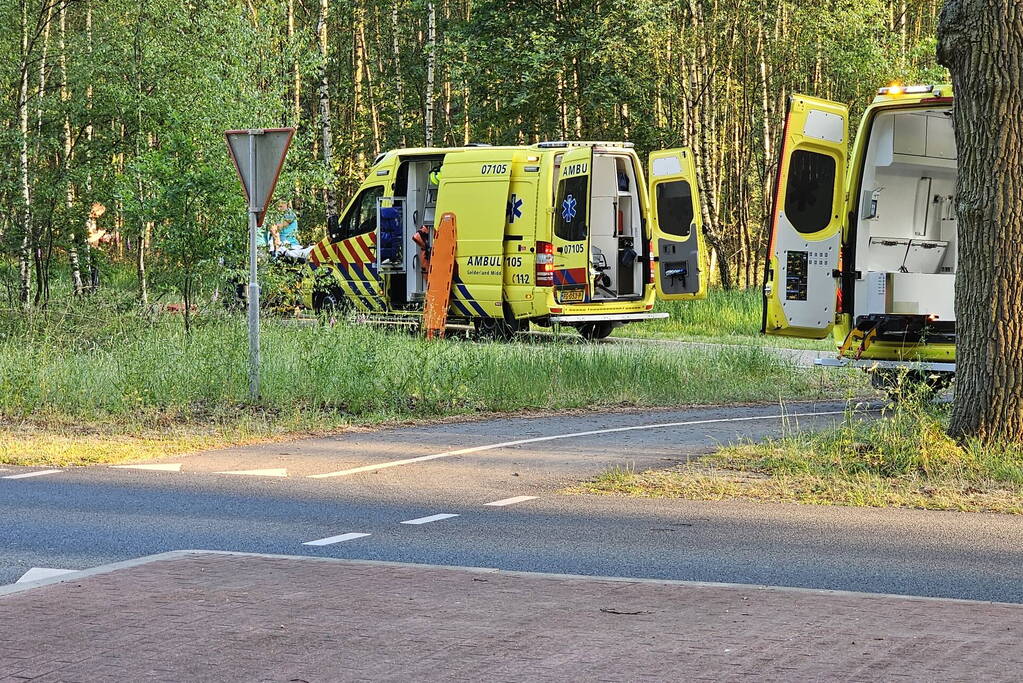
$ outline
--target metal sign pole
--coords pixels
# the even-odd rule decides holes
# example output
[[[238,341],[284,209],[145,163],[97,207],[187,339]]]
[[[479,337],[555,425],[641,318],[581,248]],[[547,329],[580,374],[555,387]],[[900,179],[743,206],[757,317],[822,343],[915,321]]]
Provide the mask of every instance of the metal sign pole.
[[[257,235],[257,222],[261,207],[257,206],[256,194],[253,190],[250,194],[249,209],[249,266],[248,311],[249,363],[249,378],[250,398],[255,401],[260,396],[260,355],[259,332],[259,308],[260,292],[258,280],[257,258],[258,254]],[[256,134],[251,130],[248,135],[249,156],[251,180],[251,187],[256,189]]]
[[[260,398],[260,289],[258,281],[258,230],[263,224],[265,207],[269,204],[281,172],[295,128],[272,128],[268,129],[242,129],[225,131],[225,143],[248,201],[249,231],[249,272],[247,317],[249,345],[249,379],[250,397],[254,402]]]

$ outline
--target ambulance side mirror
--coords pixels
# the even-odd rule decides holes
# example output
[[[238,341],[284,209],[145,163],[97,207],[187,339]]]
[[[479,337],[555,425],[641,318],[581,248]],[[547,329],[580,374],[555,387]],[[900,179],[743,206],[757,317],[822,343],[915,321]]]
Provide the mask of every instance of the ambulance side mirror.
[[[331,215],[327,217],[327,233],[331,242],[339,242],[342,238],[339,223],[339,219],[337,215]]]

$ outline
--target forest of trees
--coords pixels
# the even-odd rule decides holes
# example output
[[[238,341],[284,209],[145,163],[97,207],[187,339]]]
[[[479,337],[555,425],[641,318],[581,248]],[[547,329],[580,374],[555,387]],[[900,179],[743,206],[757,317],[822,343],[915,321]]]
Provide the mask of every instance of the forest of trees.
[[[708,234],[722,285],[744,287],[760,283],[765,217],[786,97],[798,90],[845,102],[859,112],[879,86],[893,80],[931,82],[948,78],[935,61],[935,26],[940,0],[453,0],[0,0],[0,76],[6,84],[0,145],[6,163],[0,166],[0,281],[9,306],[42,307],[55,297],[88,292],[115,263],[134,274],[138,296],[144,304],[156,293],[187,287],[244,255],[245,209],[222,141],[224,129],[291,125],[298,130],[278,193],[296,200],[306,241],[321,235],[327,212],[342,207],[377,153],[397,146],[522,143],[551,139],[632,140],[640,151],[690,144],[697,152]]]

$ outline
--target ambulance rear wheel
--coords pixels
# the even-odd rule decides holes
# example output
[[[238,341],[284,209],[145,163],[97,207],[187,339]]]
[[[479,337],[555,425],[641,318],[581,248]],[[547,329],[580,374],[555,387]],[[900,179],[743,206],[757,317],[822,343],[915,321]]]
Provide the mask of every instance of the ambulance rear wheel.
[[[605,322],[586,323],[579,326],[578,329],[581,335],[586,339],[592,341],[601,340],[609,336],[615,327],[612,322],[605,321]]]
[[[510,340],[516,332],[528,330],[529,321],[510,318],[477,318],[473,320],[474,328],[477,338],[505,341]]]

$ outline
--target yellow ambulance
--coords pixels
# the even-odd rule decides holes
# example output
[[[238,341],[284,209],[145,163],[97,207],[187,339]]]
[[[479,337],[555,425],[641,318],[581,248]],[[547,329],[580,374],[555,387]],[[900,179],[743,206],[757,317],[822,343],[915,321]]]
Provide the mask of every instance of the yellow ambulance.
[[[841,104],[798,94],[790,98],[775,189],[764,290],[763,330],[765,334],[820,339],[833,334],[839,357],[818,362],[824,365],[852,365],[875,371],[874,376],[886,385],[894,372],[909,372],[911,377],[938,386],[948,383],[955,370],[955,329],[954,290],[957,267],[956,145],[952,121],[953,92],[949,85],[892,86],[881,89],[864,114],[850,152],[848,107]]]
[[[317,310],[337,308],[414,321],[422,316],[435,223],[445,214],[454,214],[458,228],[448,321],[473,325],[480,334],[505,337],[534,325],[571,325],[588,339],[604,338],[619,325],[668,316],[652,311],[656,295],[664,299],[693,299],[707,296],[706,257],[692,155],[689,149],[663,150],[650,154],[648,179],[630,142],[561,142],[519,146],[399,149],[379,155],[361,186],[337,220],[328,222],[328,235],[309,252],[305,305]]]

